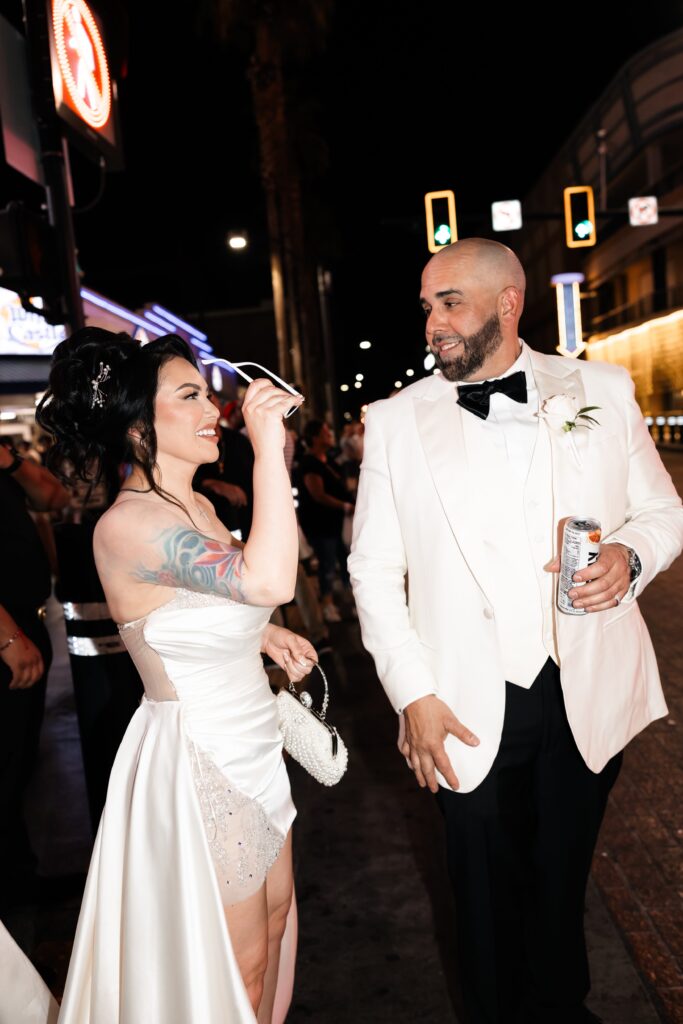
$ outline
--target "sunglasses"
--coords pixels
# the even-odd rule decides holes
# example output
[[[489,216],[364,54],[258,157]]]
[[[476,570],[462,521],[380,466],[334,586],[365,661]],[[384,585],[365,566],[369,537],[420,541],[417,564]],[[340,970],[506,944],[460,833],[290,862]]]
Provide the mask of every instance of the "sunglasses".
[[[301,397],[300,393],[298,392],[274,373],[263,366],[254,362],[245,361],[234,363],[222,358],[215,357],[201,359],[202,365],[218,364],[236,372],[248,383],[252,383],[254,378],[242,370],[242,367],[247,366],[255,367],[267,375],[284,389],[292,395],[296,397]],[[300,406],[295,405],[287,411],[284,418],[289,418]]]

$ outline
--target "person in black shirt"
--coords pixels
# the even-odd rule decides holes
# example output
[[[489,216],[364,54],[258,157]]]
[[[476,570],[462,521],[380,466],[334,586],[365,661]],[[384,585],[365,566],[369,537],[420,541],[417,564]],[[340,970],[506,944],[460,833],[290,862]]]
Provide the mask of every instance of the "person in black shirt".
[[[253,481],[254,455],[251,442],[239,429],[221,424],[218,428],[220,440],[220,456],[216,462],[199,466],[192,486],[206,495],[214,506],[217,516],[231,533],[239,532],[239,537],[243,542],[247,540],[251,529],[253,513]],[[220,408],[217,398],[212,396],[213,404]]]
[[[311,420],[306,425],[303,436],[308,450],[299,463],[299,476],[301,483],[299,499],[299,514],[301,526],[318,559],[320,590],[324,619],[329,622],[340,622],[341,616],[333,600],[333,585],[336,571],[338,566],[344,584],[349,586],[349,578],[346,569],[346,552],[342,543],[342,531],[344,515],[353,511],[351,498],[336,464],[327,458],[333,443],[333,435],[327,424],[318,420]]]
[[[44,621],[44,605],[51,591],[50,564],[26,504],[37,511],[55,510],[69,504],[69,493],[48,470],[32,461],[22,459],[14,449],[0,443],[0,504],[3,526],[0,536],[0,557],[3,563],[0,578],[0,907],[23,897],[33,872],[34,861],[23,818],[23,796],[36,759],[44,707],[47,675],[51,659],[51,645]]]

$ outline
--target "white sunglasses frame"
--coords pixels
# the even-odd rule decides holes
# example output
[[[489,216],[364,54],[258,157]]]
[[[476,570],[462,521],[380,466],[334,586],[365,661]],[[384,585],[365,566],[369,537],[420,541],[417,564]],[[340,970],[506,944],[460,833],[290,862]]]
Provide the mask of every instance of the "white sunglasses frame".
[[[288,392],[296,397],[302,397],[299,393],[277,375],[260,364],[249,361],[243,361],[235,363],[223,358],[217,357],[201,358],[202,365],[220,364],[235,371],[245,380],[249,383],[253,383],[253,378],[243,371],[240,367],[247,366],[252,366],[261,370]],[[284,418],[288,418],[296,412],[299,407],[297,404],[287,411]]]

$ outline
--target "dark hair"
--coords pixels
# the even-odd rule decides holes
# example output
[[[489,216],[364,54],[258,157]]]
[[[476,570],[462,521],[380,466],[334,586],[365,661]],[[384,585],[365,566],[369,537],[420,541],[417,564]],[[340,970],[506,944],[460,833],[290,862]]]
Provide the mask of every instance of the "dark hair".
[[[323,421],[316,419],[312,419],[307,422],[303,431],[303,439],[306,446],[310,448],[315,440],[319,435],[325,425]]]
[[[162,489],[154,479],[157,451],[157,441],[154,426],[154,405],[160,369],[172,358],[180,357],[197,366],[192,350],[182,338],[173,334],[160,337],[143,346],[124,333],[118,334],[94,327],[87,327],[77,331],[55,348],[47,390],[37,407],[36,418],[41,427],[56,439],[47,456],[48,465],[65,480],[65,461],[71,463],[77,476],[87,482],[98,483],[103,477],[114,494],[118,489],[120,465],[127,462],[141,467],[151,490],[174,504],[180,504]],[[129,433],[132,427],[140,434],[140,442],[134,442]]]

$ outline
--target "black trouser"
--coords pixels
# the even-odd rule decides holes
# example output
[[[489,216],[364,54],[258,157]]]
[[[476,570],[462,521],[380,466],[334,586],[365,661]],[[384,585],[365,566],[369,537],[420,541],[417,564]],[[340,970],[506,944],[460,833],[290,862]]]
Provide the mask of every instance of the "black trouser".
[[[506,682],[506,707],[500,748],[487,778],[472,793],[460,794],[441,788],[437,797],[446,822],[449,873],[455,891],[461,983],[467,1024],[528,1024],[572,1024],[586,1019],[582,1005],[590,986],[583,923],[585,890],[595,844],[609,793],[621,766],[621,753],[612,759],[600,774],[595,774],[584,764],[568,725],[557,666],[549,659],[529,690]]]
[[[307,539],[314,550],[319,564],[318,574],[321,596],[332,594],[337,568],[344,586],[349,586],[349,578],[346,564],[348,555],[342,541],[341,534],[331,536],[307,535]]]
[[[40,651],[44,660],[45,670],[41,679],[28,689],[9,689],[11,672],[4,662],[0,661],[0,906],[9,899],[20,895],[18,890],[23,878],[33,871],[34,861],[23,816],[23,803],[25,791],[37,759],[40,733],[44,710],[47,676],[52,656],[52,650],[47,629],[36,611],[7,607],[17,624]]]

